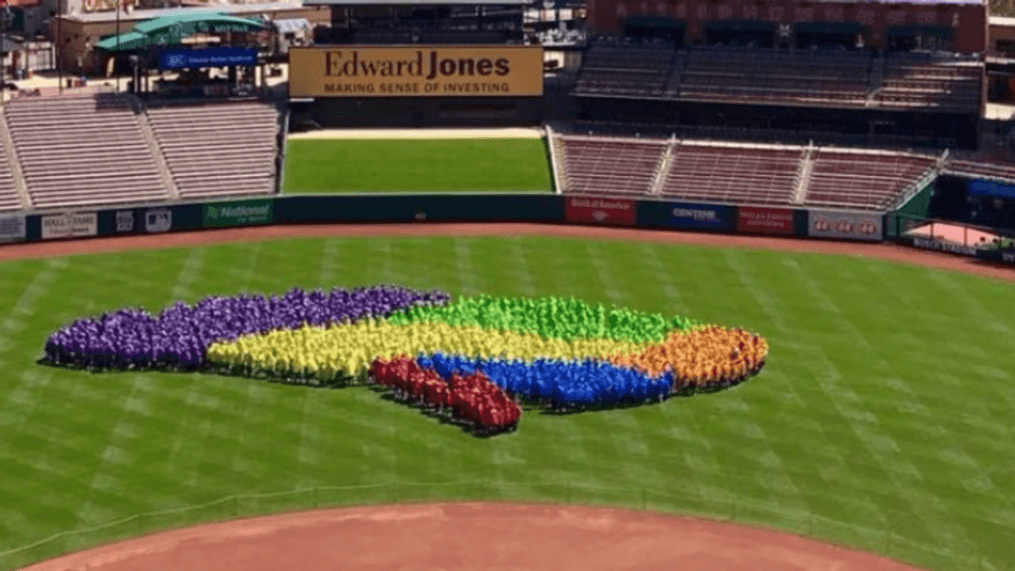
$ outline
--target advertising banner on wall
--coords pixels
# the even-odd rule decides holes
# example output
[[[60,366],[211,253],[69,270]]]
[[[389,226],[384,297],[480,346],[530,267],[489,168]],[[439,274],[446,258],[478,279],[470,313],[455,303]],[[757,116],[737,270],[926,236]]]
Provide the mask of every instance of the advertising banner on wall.
[[[736,209],[728,206],[720,206],[679,203],[670,203],[670,213],[669,226],[680,229],[689,229],[723,231],[731,231],[736,229]]]
[[[26,220],[24,216],[0,216],[0,242],[20,241],[25,240],[27,231]]]
[[[97,212],[86,212],[84,213],[69,213],[41,216],[41,236],[42,240],[53,239],[97,236]]]
[[[565,221],[576,223],[591,223],[609,225],[635,225],[635,202],[631,200],[584,197],[567,197],[565,207]]]
[[[115,212],[115,233],[131,233],[135,231],[135,219],[133,210],[123,210]]]
[[[883,218],[881,214],[872,213],[868,214],[839,212],[816,210],[810,210],[808,214],[808,237],[879,241],[883,240]]]
[[[739,213],[737,231],[748,233],[777,234],[790,235],[794,233],[794,211],[789,209],[775,208],[741,207]]]
[[[273,199],[256,199],[230,203],[214,204],[204,204],[203,209],[203,227],[221,227],[269,224],[273,222]]]
[[[496,46],[335,47],[292,47],[289,52],[289,97],[426,97],[541,96],[543,92],[543,52],[540,46]]]
[[[257,66],[257,49],[222,47],[203,49],[165,48],[159,54],[159,68],[165,70],[190,68],[195,69],[214,67],[245,66]]]
[[[149,233],[157,233],[166,232],[172,229],[172,211],[168,209],[156,209],[145,211],[145,231]]]
[[[979,251],[977,248],[949,241],[914,237],[911,243],[914,247],[945,252],[970,256],[977,256]]]

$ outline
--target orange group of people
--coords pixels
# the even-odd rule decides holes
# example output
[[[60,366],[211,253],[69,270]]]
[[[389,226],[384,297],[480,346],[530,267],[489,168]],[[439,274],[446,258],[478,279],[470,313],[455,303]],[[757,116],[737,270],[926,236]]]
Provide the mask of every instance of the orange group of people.
[[[415,360],[404,355],[391,360],[375,359],[370,365],[370,376],[376,382],[393,390],[397,398],[435,409],[441,414],[449,414],[454,418],[471,424],[479,430],[486,432],[497,432],[516,429],[522,410],[508,395],[484,375],[478,372],[464,377],[453,373],[447,381],[435,370],[421,368]]]
[[[674,376],[674,389],[678,391],[697,388],[719,388],[742,381],[761,370],[768,355],[768,345],[764,338],[739,328],[731,329],[715,326],[710,326],[687,332],[674,333],[662,343],[650,347],[639,354],[618,356],[611,359],[614,364],[636,368],[652,376],[672,372]]]

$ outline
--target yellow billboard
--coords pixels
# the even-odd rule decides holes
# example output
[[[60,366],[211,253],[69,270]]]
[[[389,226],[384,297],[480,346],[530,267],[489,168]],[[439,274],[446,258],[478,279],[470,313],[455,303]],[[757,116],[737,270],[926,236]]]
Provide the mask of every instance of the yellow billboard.
[[[289,54],[289,91],[292,98],[333,97],[426,97],[541,96],[543,92],[543,54],[540,46],[412,46],[400,47],[346,46],[291,47]]]

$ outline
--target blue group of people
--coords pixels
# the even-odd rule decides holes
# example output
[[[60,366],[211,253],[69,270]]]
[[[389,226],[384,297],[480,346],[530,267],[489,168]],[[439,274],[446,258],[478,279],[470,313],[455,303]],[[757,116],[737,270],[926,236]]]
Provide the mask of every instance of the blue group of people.
[[[483,373],[495,384],[512,394],[556,410],[599,408],[609,408],[627,404],[637,404],[665,399],[673,387],[673,375],[669,373],[653,378],[634,370],[598,361],[569,362],[542,359],[531,362],[477,359],[438,353],[431,356],[421,355],[416,359],[421,367],[435,369],[445,378],[456,372],[466,375],[479,371]]]

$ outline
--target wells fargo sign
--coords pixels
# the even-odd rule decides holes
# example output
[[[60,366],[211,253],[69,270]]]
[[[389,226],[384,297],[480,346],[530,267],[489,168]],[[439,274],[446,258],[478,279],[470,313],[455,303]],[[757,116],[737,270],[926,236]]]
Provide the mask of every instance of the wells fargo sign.
[[[541,96],[543,92],[543,61],[542,48],[537,46],[401,47],[322,47],[290,48],[289,59],[291,97],[417,97]]]

